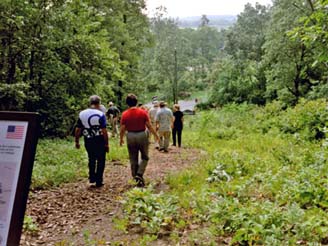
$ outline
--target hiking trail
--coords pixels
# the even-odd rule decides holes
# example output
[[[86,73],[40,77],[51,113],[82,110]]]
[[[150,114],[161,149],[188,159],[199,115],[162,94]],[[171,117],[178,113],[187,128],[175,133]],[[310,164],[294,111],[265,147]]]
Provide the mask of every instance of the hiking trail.
[[[85,245],[85,235],[90,233],[90,238],[104,241],[106,245],[111,245],[111,242],[125,242],[121,245],[129,245],[129,242],[135,242],[138,237],[138,232],[127,234],[116,229],[113,220],[116,216],[122,214],[122,207],[120,201],[125,192],[134,187],[131,181],[130,164],[117,161],[107,161],[104,176],[104,186],[100,188],[91,188],[86,177],[77,182],[65,184],[59,187],[46,190],[41,190],[30,192],[26,211],[26,215],[31,216],[38,226],[38,231],[32,235],[30,232],[23,232],[21,239],[21,245]],[[188,168],[199,159],[200,155],[199,151],[185,147],[181,148],[170,146],[169,153],[160,152],[154,149],[154,145],[150,144],[150,159],[144,177],[146,181],[146,186],[151,183],[155,188],[159,192],[168,188],[165,184],[165,175],[172,173]]]

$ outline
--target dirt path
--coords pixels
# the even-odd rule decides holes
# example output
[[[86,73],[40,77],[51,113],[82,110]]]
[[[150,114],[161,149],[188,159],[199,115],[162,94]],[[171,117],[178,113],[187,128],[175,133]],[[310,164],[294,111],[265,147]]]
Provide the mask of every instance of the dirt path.
[[[113,245],[110,243],[120,241],[125,243],[121,245],[131,245],[137,236],[129,233],[128,235],[114,228],[113,217],[121,213],[120,197],[129,189],[133,187],[130,181],[131,179],[129,164],[117,162],[107,162],[105,171],[104,180],[105,186],[101,188],[91,188],[86,179],[76,183],[66,184],[59,188],[48,190],[39,191],[30,194],[26,213],[34,219],[38,224],[38,232],[34,235],[27,233],[23,233],[20,245],[85,245],[85,235],[90,233],[90,238],[97,240],[103,240],[104,245]],[[178,171],[187,168],[199,158],[199,152],[192,149],[171,147],[169,153],[158,152],[151,144],[150,159],[145,175],[146,183],[154,185],[159,190],[165,189],[164,177],[169,173]]]

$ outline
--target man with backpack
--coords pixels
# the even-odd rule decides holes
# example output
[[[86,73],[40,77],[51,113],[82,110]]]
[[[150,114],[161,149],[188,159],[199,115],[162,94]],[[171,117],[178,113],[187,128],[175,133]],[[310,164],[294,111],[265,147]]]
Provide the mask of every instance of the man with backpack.
[[[109,153],[108,136],[106,125],[106,118],[104,114],[100,109],[100,96],[94,95],[89,98],[90,107],[80,112],[75,133],[75,145],[78,150],[80,147],[79,139],[82,134],[84,137],[84,143],[88,156],[89,178],[90,183],[96,183],[96,187],[100,187],[103,186],[103,175],[105,166],[106,152]]]

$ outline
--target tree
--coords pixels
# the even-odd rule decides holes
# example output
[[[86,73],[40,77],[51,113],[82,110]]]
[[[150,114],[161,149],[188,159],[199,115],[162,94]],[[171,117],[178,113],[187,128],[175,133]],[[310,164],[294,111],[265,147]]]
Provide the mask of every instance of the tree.
[[[189,94],[187,90],[191,91],[194,87],[205,88],[207,82],[206,78],[211,68],[211,64],[215,59],[223,45],[223,41],[222,37],[216,29],[206,26],[202,26],[195,30],[190,28],[179,28],[176,20],[164,17],[163,13],[159,13],[152,20],[152,32],[154,36],[154,47],[145,50],[141,69],[143,72],[144,83],[146,84],[146,90],[161,96],[166,100],[173,100],[178,96],[184,96]],[[175,92],[177,87],[178,92]],[[176,80],[178,81],[176,86]]]
[[[118,54],[120,70],[112,74],[112,80],[116,82],[114,88],[115,94],[121,95],[127,91],[136,91],[141,85],[138,73],[138,64],[144,48],[150,46],[152,41],[151,38],[149,26],[149,22],[147,16],[143,14],[143,10],[146,6],[144,0],[130,1],[110,0],[112,1],[101,1],[102,4],[97,6],[101,12],[105,11],[105,19],[104,26],[108,32],[110,47],[114,49]],[[117,104],[121,105],[121,100],[117,100]]]
[[[265,42],[265,33],[270,16],[267,7],[257,4],[254,7],[247,3],[243,12],[238,16],[236,24],[228,30],[223,32],[225,39],[224,48],[218,62],[213,64],[212,73],[209,79],[215,82],[215,86],[212,92],[212,100],[220,104],[231,102],[237,102],[239,103],[244,101],[252,103],[261,104],[265,103],[264,95],[266,83],[262,61],[263,52],[262,48]]]
[[[266,70],[266,77],[268,81],[267,90],[267,97],[271,99],[278,98],[288,103],[295,104],[299,99],[307,94],[311,87],[309,67],[313,62],[312,52],[302,43],[300,39],[291,39],[287,33],[300,25],[299,19],[309,14],[310,9],[304,5],[302,0],[292,2],[285,0],[276,0],[272,10],[272,17],[270,23],[270,27],[266,35],[265,52],[266,53],[264,58],[269,67]]]
[[[209,20],[206,15],[202,15],[200,23],[200,27],[203,27],[208,26],[209,22]]]
[[[176,61],[183,61],[180,58],[183,49],[180,35],[176,20],[164,17],[165,12],[158,12],[151,20],[151,28],[154,40],[154,46],[144,51],[143,57],[143,61],[140,67],[144,83],[146,85],[144,89],[153,93],[160,94],[159,96],[164,100],[173,100],[176,91],[174,86],[176,79]]]
[[[191,42],[193,51],[193,57],[194,61],[193,68],[194,74],[195,72],[196,81],[198,80],[202,82],[202,83],[206,83],[206,76],[210,73],[211,65],[218,56],[220,50],[224,45],[224,41],[217,29],[205,25],[198,28],[193,34],[191,38]]]
[[[299,40],[305,46],[307,50],[311,51],[311,57],[313,57],[313,63],[307,66],[306,72],[308,76],[309,80],[308,82],[311,89],[309,93],[310,98],[327,97],[328,93],[328,53],[327,49],[328,31],[327,22],[328,24],[328,12],[327,8],[328,2],[327,0],[314,1],[308,0],[311,11],[309,15],[305,16],[300,19],[301,26],[295,27],[289,34],[292,40]]]
[[[105,98],[114,97],[118,81],[125,81],[131,84],[136,77],[135,73],[139,57],[144,46],[148,45],[148,24],[146,16],[141,11],[145,8],[144,1],[123,1],[114,0],[108,1],[74,0],[70,1],[60,0],[45,0],[23,1],[14,0],[10,1],[1,1],[0,34],[0,40],[2,44],[0,51],[0,109],[35,111],[41,113],[43,135],[66,136],[73,125],[78,110],[87,106],[87,98],[92,94],[96,93]],[[121,93],[125,93],[128,88],[122,88]]]

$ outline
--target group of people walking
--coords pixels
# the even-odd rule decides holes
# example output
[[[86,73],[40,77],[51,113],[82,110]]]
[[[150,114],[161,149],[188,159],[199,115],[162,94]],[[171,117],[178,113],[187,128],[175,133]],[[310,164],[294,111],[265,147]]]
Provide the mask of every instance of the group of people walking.
[[[132,176],[136,182],[137,186],[141,187],[145,186],[144,175],[149,159],[149,152],[150,136],[153,136],[155,147],[160,151],[168,152],[171,134],[172,130],[173,147],[178,143],[178,147],[181,147],[181,138],[183,126],[183,114],[180,110],[179,105],[175,104],[173,108],[173,113],[167,106],[165,102],[153,102],[152,108],[148,110],[147,108],[138,106],[138,101],[136,95],[132,94],[128,94],[126,98],[126,103],[129,108],[122,113],[120,124],[120,147],[126,142],[129,155]],[[109,109],[106,111],[102,105],[100,97],[95,94],[89,98],[90,107],[80,112],[75,133],[75,144],[76,148],[80,149],[79,138],[84,135],[84,143],[88,155],[89,181],[97,187],[103,186],[103,176],[105,165],[106,152],[109,152],[109,145],[107,127],[107,118],[111,126],[113,138],[118,134],[118,122],[120,111],[112,102],[108,102]],[[178,141],[176,143],[176,136]]]

